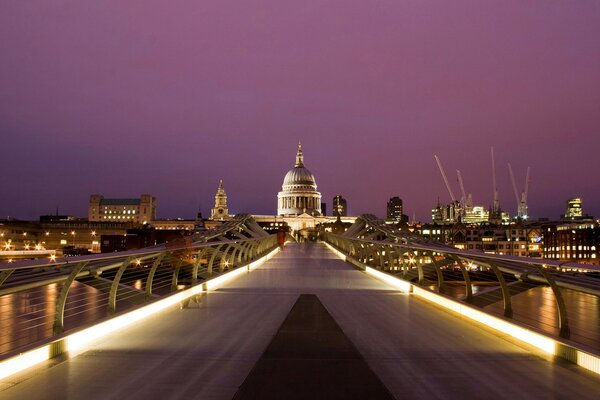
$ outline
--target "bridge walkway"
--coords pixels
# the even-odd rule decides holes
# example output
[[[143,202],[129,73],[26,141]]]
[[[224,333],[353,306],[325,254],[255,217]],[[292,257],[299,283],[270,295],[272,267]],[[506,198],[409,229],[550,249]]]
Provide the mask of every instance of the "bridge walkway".
[[[242,385],[288,315],[301,294],[315,294],[375,373],[395,398],[509,398],[514,399],[547,398],[596,398],[600,388],[600,379],[573,364],[545,359],[533,350],[513,343],[480,326],[459,318],[415,297],[392,290],[388,285],[358,271],[335,257],[323,244],[289,244],[283,252],[248,275],[237,278],[201,298],[200,304],[186,309],[169,309],[154,317],[109,336],[78,356],[24,377],[18,382],[4,381],[0,398],[52,399],[123,398],[231,399]],[[298,377],[298,384],[311,391],[314,398],[319,398],[319,388]]]

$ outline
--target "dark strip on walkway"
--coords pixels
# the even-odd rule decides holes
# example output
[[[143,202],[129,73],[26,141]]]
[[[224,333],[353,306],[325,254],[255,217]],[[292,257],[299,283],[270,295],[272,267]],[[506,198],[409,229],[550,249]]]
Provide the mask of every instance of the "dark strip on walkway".
[[[316,295],[302,293],[267,348],[235,395],[234,400],[254,399],[393,399],[390,393],[373,372],[361,355],[320,301]]]

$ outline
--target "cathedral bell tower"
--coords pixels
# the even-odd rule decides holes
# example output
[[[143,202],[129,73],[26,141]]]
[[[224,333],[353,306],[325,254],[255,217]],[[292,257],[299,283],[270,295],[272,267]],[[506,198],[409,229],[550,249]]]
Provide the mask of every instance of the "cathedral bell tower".
[[[211,218],[209,219],[216,220],[224,220],[229,219],[227,204],[227,196],[223,187],[222,180],[220,178],[218,188],[215,197],[215,205],[211,212]]]

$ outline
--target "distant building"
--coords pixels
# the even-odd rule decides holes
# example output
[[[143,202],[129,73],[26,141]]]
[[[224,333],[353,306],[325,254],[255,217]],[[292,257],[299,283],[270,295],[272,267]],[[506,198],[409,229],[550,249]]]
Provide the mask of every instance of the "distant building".
[[[193,231],[196,229],[197,224],[197,220],[191,220],[187,219],[177,218],[178,219],[162,220],[158,220],[150,221],[150,226],[158,231],[163,230]]]
[[[489,210],[488,210],[482,206],[473,206],[464,210],[463,213],[462,222],[466,224],[474,224],[489,223]]]
[[[332,215],[335,216],[347,216],[347,201],[340,195],[338,195],[333,198],[332,203]]]
[[[387,211],[386,216],[387,214],[386,220],[389,221],[400,222],[403,212],[403,203],[401,198],[394,196],[388,200],[387,205]]]
[[[321,214],[322,216],[326,216],[327,214],[327,204],[324,202],[322,202],[321,205]]]
[[[575,219],[583,217],[583,213],[582,202],[581,198],[572,198],[567,200],[567,204],[566,211],[563,218],[570,219]]]
[[[600,227],[595,223],[590,223],[581,222],[577,223],[566,223],[543,226],[543,244],[544,242],[543,257],[545,258],[562,261],[570,261],[582,263],[596,264],[600,264]]]
[[[209,219],[216,220],[226,220],[230,218],[228,211],[227,204],[227,196],[223,187],[222,180],[219,180],[219,185],[215,197],[215,207],[211,211],[211,218]]]
[[[447,225],[451,225],[460,222],[460,202],[454,201],[445,206],[439,203],[439,200],[437,206],[432,211],[432,221],[434,224]]]
[[[394,196],[389,199],[387,203],[386,221],[389,223],[408,223],[408,216],[403,214],[403,203],[401,198]]]
[[[96,194],[90,196],[88,212],[88,220],[91,222],[110,222],[133,223],[144,224],[156,219],[156,198],[146,193],[139,198],[104,198],[104,196]]]
[[[321,194],[317,191],[317,187],[315,179],[313,175],[304,165],[303,154],[301,144],[298,144],[295,166],[287,172],[284,178],[282,189],[278,194],[278,198],[277,215],[284,216],[297,216],[305,214],[309,216],[321,216]]]
[[[462,224],[427,224],[423,225],[410,225],[408,229],[429,239],[442,242],[460,249],[475,251],[479,251],[490,254],[535,257],[542,257],[543,240],[540,227],[536,224],[483,226],[475,224],[468,225]]]

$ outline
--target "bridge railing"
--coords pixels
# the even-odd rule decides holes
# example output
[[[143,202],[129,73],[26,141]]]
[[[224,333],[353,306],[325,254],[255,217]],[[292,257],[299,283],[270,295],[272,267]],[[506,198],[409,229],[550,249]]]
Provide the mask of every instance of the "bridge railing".
[[[358,218],[355,224],[342,234],[326,233],[323,239],[358,265],[367,266],[401,278],[423,288],[452,297],[459,301],[482,308],[495,309],[501,304],[503,317],[511,319],[514,313],[513,296],[531,289],[542,287],[550,289],[555,306],[545,308],[557,314],[549,316],[544,314],[535,316],[538,320],[529,322],[538,331],[541,325],[548,332],[548,320],[557,320],[557,333],[560,337],[573,339],[571,326],[574,321],[576,339],[600,338],[600,325],[581,319],[579,304],[567,304],[564,293],[566,291],[570,300],[574,298],[573,291],[583,299],[591,300],[591,304],[598,304],[600,290],[599,267],[585,264],[565,263],[542,259],[489,254],[462,250],[429,240],[414,234],[396,229],[371,215],[365,215]],[[595,339],[591,339],[586,345],[593,344]],[[589,309],[596,314],[599,310]]]
[[[203,234],[183,238],[167,244],[129,251],[73,257],[42,259],[0,264],[0,322],[3,334],[0,343],[0,359],[10,356],[24,345],[61,335],[66,329],[92,324],[98,319],[104,319],[112,315],[198,285],[219,275],[247,265],[269,253],[279,245],[277,235],[269,235],[247,215],[242,215],[214,230],[208,231]]]

